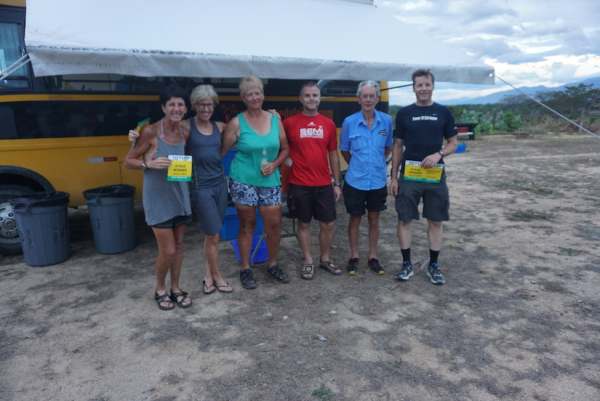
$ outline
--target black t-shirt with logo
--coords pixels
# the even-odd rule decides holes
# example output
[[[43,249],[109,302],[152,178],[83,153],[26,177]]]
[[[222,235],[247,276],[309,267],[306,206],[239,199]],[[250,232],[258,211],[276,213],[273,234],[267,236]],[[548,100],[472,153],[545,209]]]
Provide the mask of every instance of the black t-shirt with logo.
[[[437,152],[442,149],[443,141],[444,138],[448,139],[456,135],[455,122],[450,110],[446,107],[434,102],[431,106],[420,106],[413,104],[405,107],[399,110],[396,116],[396,129],[394,134],[395,138],[401,139],[405,148],[403,160],[403,166],[405,160],[421,161],[427,156]]]

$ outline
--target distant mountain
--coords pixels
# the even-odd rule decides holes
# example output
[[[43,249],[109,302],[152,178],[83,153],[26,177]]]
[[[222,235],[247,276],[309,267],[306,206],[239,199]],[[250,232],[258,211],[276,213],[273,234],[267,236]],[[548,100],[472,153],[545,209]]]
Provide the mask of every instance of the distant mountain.
[[[447,105],[481,104],[492,104],[500,102],[509,97],[520,95],[522,93],[515,90],[511,89],[509,90],[503,91],[484,96],[471,98],[462,98],[444,101],[443,103]],[[518,88],[523,92],[532,96],[543,93],[548,92],[563,90],[568,86],[578,85],[580,84],[591,85],[596,88],[600,88],[600,76],[597,76],[577,81],[571,82],[559,87],[548,87],[544,86],[524,87]]]

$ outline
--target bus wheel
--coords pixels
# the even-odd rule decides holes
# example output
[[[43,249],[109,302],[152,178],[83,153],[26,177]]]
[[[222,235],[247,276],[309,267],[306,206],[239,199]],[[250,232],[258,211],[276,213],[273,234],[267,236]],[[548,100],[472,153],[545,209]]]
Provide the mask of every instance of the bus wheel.
[[[17,254],[21,252],[21,245],[18,234],[14,209],[13,205],[10,201],[10,199],[35,192],[32,188],[18,185],[4,185],[0,187],[0,253],[7,255],[12,254]]]

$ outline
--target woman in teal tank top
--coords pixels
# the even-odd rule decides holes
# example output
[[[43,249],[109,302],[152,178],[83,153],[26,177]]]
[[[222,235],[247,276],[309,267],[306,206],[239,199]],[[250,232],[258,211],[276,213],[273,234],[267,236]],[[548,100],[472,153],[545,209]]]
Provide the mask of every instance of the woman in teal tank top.
[[[250,265],[250,257],[252,238],[256,222],[256,208],[258,208],[264,221],[266,240],[269,253],[268,272],[280,282],[290,282],[287,274],[278,266],[277,261],[281,232],[281,187],[279,167],[288,156],[288,147],[285,132],[279,116],[263,110],[264,95],[262,82],[256,77],[250,76],[242,79],[240,83],[240,96],[247,109],[231,120],[225,129],[222,154],[226,153],[233,145],[237,145],[237,152],[231,164],[230,181],[230,194],[235,205],[240,223],[240,228],[238,240],[241,258],[240,279],[243,287],[249,289],[256,288],[256,283]]]

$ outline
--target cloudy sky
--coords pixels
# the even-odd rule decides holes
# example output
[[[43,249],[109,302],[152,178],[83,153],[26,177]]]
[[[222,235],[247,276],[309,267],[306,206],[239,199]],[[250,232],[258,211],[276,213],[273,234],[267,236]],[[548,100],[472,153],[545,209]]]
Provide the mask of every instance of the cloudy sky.
[[[517,86],[557,86],[583,78],[600,74],[600,1],[596,0],[489,0],[485,1],[467,0],[376,0],[377,6],[390,11],[399,21],[417,25],[428,34],[465,51],[479,60],[494,67],[497,75]],[[435,98],[439,101],[452,98],[478,96],[510,88],[498,81],[495,86],[472,86],[441,84],[437,85]],[[415,100],[409,88],[392,91],[392,103],[405,104]]]

